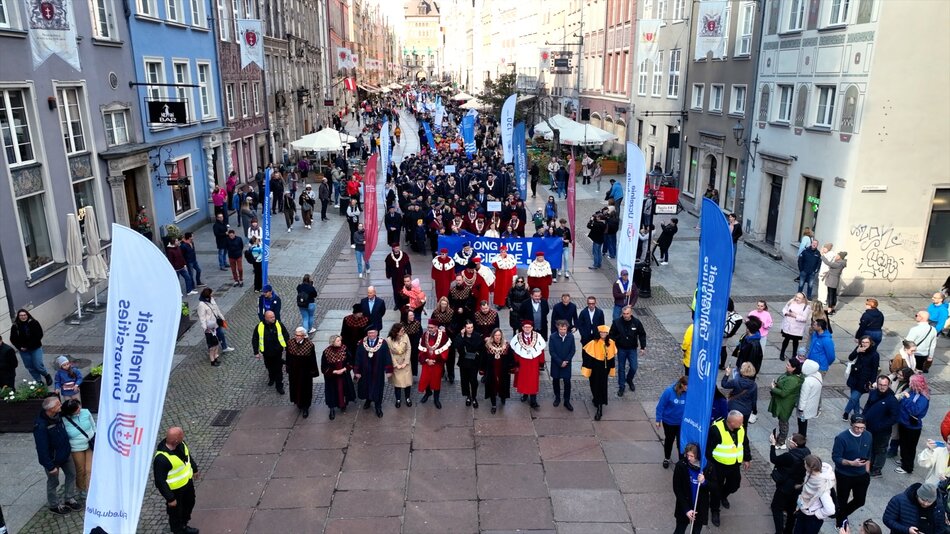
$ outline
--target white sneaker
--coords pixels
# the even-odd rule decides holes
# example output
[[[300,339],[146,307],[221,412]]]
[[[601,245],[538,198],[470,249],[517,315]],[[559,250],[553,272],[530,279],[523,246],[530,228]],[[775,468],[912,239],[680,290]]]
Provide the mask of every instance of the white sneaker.
[[[292,229],[290,227],[289,229],[288,227],[287,232],[290,233]]]
[[[227,353],[235,351],[235,348],[233,347],[229,347],[227,348],[222,350],[222,352]]]
[[[570,274],[568,273],[566,273],[565,276],[566,279],[570,279]]]
[[[756,414],[752,414],[749,419],[749,423],[752,424],[754,424],[757,420],[757,416]]]
[[[193,290],[189,292],[188,295],[197,295],[199,292],[197,290]]]
[[[312,334],[316,332],[317,331],[316,328],[312,328],[307,332],[310,334]]]
[[[660,265],[668,265],[668,262],[662,261],[664,262],[660,262]]]
[[[355,244],[351,244],[350,247],[350,248],[355,249]]]
[[[775,447],[777,451],[778,450],[785,450],[787,449],[787,445],[783,444],[782,445],[778,445]]]
[[[359,273],[358,278],[362,279],[363,277],[363,273]]]

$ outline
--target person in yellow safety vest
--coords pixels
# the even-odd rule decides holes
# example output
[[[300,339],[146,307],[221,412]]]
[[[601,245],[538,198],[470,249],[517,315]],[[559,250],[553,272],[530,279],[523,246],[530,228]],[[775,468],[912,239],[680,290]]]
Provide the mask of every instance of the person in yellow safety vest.
[[[710,485],[710,501],[711,521],[716,527],[720,527],[720,507],[731,508],[727,497],[739,489],[741,478],[740,464],[747,470],[750,464],[751,454],[749,442],[745,431],[743,414],[736,410],[731,410],[725,419],[716,420],[709,430],[706,452],[713,476]]]
[[[260,322],[253,332],[252,341],[252,348],[257,359],[261,359],[262,355],[268,374],[268,386],[276,386],[276,392],[282,396],[285,392],[283,386],[283,375],[284,351],[287,345],[288,334],[286,328],[277,320],[274,311],[265,311],[264,320]]]
[[[682,362],[684,367],[684,375],[689,376],[689,370],[691,362],[691,352],[693,337],[693,323],[690,323],[684,334],[681,344],[681,348],[683,352]]]
[[[167,432],[165,439],[159,443],[153,460],[154,484],[165,500],[170,527],[173,534],[198,534],[199,529],[188,526],[195,503],[195,488],[193,479],[198,467],[191,456],[188,448],[184,441],[184,433],[181,427],[170,427]]]

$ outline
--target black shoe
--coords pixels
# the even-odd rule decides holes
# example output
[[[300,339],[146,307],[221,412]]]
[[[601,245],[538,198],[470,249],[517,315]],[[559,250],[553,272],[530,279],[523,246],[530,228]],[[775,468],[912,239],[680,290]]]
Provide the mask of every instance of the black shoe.
[[[466,406],[468,407],[472,405],[472,401],[471,398],[466,398],[465,403]]]
[[[369,400],[365,400],[363,405],[363,409],[365,410],[370,408],[371,406],[371,401]]]
[[[628,375],[625,381],[631,390],[631,391],[635,389],[632,376]]]
[[[848,421],[849,419],[848,413],[846,412],[842,414],[842,420],[844,421]]]
[[[668,459],[664,459],[662,463],[662,465],[664,469],[668,469],[670,464],[670,460]]]
[[[406,406],[408,407],[412,407],[413,405],[411,398],[407,398],[405,402]]]
[[[602,417],[602,406],[597,406],[597,407],[594,418],[596,421],[600,421]]]
[[[425,404],[428,400],[429,399],[431,394],[428,392],[426,392],[423,396],[420,401],[421,404]]]
[[[273,386],[275,383],[276,382],[272,379],[271,378],[268,382],[268,386]]]
[[[504,406],[506,403],[506,399],[504,398],[501,399],[501,404]]]
[[[564,404],[564,406],[568,411],[573,412],[574,409],[570,401],[565,401]]]
[[[434,399],[434,405],[437,409],[441,410],[442,406],[440,400],[436,399],[435,401]]]
[[[78,501],[74,499],[69,499],[71,500],[66,501],[64,505],[74,511],[78,511],[84,509],[83,505],[78,502]]]
[[[637,389],[636,388],[635,384],[631,381],[629,384],[630,388],[630,391],[633,392]]]
[[[376,410],[375,411],[376,415],[378,418],[382,418],[383,417],[383,413],[382,409],[378,406],[376,406]]]
[[[721,523],[720,519],[720,515],[719,511],[712,511],[711,514],[711,521],[714,526],[719,527]]]
[[[334,420],[335,418],[335,409],[331,408],[329,414],[329,418],[330,420]]]
[[[800,281],[800,277],[795,277],[793,280],[793,281],[798,282]]]
[[[450,385],[454,385],[455,379],[453,376],[449,376],[451,377],[448,377],[448,381]]]
[[[532,409],[539,409],[540,407],[540,405],[534,400],[531,401],[530,406]]]
[[[623,397],[624,393],[624,391],[623,389],[619,389],[617,392],[617,396],[619,397]]]
[[[277,387],[276,390],[277,394],[282,395],[286,394],[285,393],[285,391],[283,387],[281,386],[279,387]]]
[[[786,356],[784,354],[780,354],[780,361],[786,361]]]
[[[522,403],[527,402],[528,398],[528,395],[524,394],[521,397],[521,401]]]
[[[496,414],[497,410],[497,407],[493,405],[490,410],[491,414]]]
[[[556,407],[558,407],[560,404],[560,400],[559,398],[555,398],[553,402],[553,406]]]
[[[304,408],[302,411],[302,417],[305,419],[309,417],[309,408]]]
[[[472,403],[472,407],[475,409],[477,409],[479,406],[477,399],[473,399]]]
[[[51,375],[47,373],[47,374],[44,375],[44,379],[45,381],[47,386],[48,386],[52,385],[53,381]]]
[[[718,366],[718,368],[720,371],[724,371],[725,369],[726,368],[722,365]]]
[[[193,527],[187,526],[186,526],[184,530],[185,534],[199,534],[199,529]]]
[[[397,409],[401,407],[401,401],[400,399],[396,399],[395,402],[395,406]]]
[[[727,497],[722,497],[721,500],[722,507],[726,509],[730,509],[731,506],[729,502]]]
[[[870,473],[870,477],[874,478],[881,477],[882,475],[882,471],[880,470],[872,470]]]
[[[66,515],[72,512],[72,509],[65,505],[59,505],[55,507],[50,507],[49,510],[53,513],[59,515]]]

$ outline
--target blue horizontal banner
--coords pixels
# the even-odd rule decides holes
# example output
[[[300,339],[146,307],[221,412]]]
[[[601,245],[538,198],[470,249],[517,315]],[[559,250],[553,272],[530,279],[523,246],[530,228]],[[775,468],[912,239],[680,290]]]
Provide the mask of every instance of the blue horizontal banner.
[[[563,241],[560,237],[528,238],[493,238],[474,235],[462,231],[459,235],[447,236],[439,236],[438,240],[439,248],[446,248],[451,257],[462,249],[466,242],[470,242],[475,254],[481,257],[484,264],[489,265],[494,261],[500,246],[505,244],[509,255],[516,257],[519,267],[526,268],[531,261],[533,261],[537,252],[543,252],[546,260],[551,264],[552,269],[560,269],[562,261]]]

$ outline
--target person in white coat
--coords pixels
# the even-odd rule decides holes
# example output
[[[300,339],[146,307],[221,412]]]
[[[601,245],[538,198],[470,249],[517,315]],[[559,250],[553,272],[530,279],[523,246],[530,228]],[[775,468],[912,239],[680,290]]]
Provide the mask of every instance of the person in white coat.
[[[823,382],[818,363],[812,360],[805,360],[802,365],[802,373],[804,380],[800,391],[798,405],[798,433],[807,436],[807,431],[808,421],[817,417],[818,415]]]
[[[835,478],[834,467],[827,463],[823,463],[817,455],[809,455],[804,458],[806,475],[798,501],[794,534],[818,534],[826,518],[834,516],[836,510],[831,491],[835,484]]]
[[[824,282],[826,274],[829,269],[828,263],[834,261],[836,253],[833,250],[834,244],[829,242],[824,244],[820,250],[821,255],[827,262],[822,261],[816,280],[816,284],[818,287],[818,300],[824,303],[828,303],[828,288]]]

